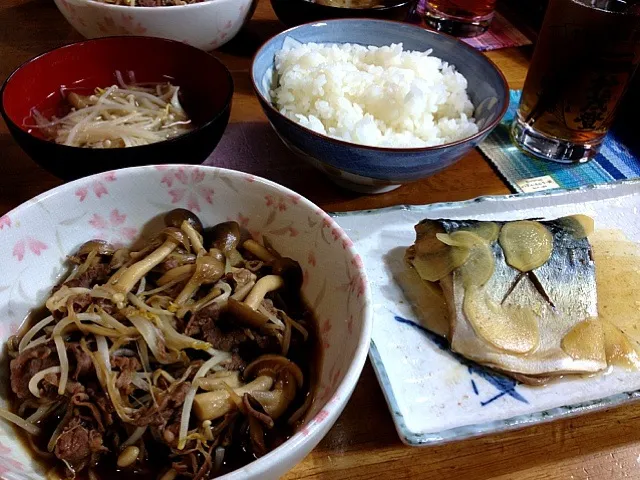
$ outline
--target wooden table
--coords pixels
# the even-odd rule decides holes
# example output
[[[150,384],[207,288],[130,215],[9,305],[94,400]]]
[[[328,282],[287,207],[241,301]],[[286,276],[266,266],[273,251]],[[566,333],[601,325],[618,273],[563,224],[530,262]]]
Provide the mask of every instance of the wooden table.
[[[497,435],[430,448],[413,448],[404,446],[397,436],[387,406],[371,367],[368,362],[348,407],[325,439],[303,462],[287,475],[286,479],[311,478],[320,479],[391,478],[396,480],[420,478],[477,480],[482,479],[572,479],[579,480],[640,478],[640,405],[628,406]],[[509,193],[508,189],[478,152],[474,150],[456,165],[435,176],[380,196],[359,196],[340,190],[327,181],[318,181],[312,186],[298,188],[299,192],[329,211],[365,209],[400,204],[421,204],[469,199],[481,195]],[[15,67],[35,55],[81,38],[64,19],[50,0],[0,0],[0,80],[4,80]],[[216,55],[232,70],[236,89],[230,122],[267,122],[251,89],[248,71],[252,55],[260,43],[283,29],[266,0],[261,0],[253,19],[244,31]],[[0,215],[32,197],[61,183],[31,161],[12,140],[4,124],[0,122]],[[487,54],[501,68],[513,89],[522,87],[528,63],[528,49],[504,49]]]

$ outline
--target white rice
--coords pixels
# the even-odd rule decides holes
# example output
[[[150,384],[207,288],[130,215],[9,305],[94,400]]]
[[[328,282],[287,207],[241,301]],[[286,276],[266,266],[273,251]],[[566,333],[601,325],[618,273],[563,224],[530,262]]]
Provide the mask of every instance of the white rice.
[[[271,93],[273,102],[282,114],[302,125],[319,133],[350,142],[367,145],[400,148],[434,146],[468,137],[478,132],[473,115],[474,107],[467,94],[467,80],[451,65],[430,55],[431,50],[425,52],[403,51],[402,44],[380,47],[345,44],[324,44],[285,42],[283,49],[276,54],[275,65],[279,83]]]

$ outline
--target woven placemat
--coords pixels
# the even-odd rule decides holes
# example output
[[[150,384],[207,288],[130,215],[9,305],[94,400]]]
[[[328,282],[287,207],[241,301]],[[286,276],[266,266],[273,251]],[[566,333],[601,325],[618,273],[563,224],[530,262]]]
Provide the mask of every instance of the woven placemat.
[[[511,47],[517,47],[532,44],[531,40],[506,18],[497,11],[488,30],[483,34],[476,37],[468,38],[460,38],[465,42],[471,46],[481,51],[486,51]],[[425,9],[426,0],[420,0],[416,9],[413,22],[425,26],[423,18]]]
[[[514,145],[509,134],[509,127],[513,119],[520,100],[521,90],[511,90],[509,109],[502,122],[479,147],[482,152],[495,167],[515,192],[528,192],[560,188],[574,188],[587,185],[607,183],[614,181],[640,177],[640,147],[633,133],[626,126],[627,119],[621,116],[607,136],[599,153],[593,160],[585,164],[567,165],[536,159],[525,154]]]

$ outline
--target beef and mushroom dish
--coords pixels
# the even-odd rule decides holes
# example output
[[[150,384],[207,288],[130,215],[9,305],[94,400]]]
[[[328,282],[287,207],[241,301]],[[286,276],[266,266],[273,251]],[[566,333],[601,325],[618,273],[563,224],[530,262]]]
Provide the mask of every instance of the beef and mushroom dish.
[[[13,408],[0,411],[0,415],[23,429],[34,453],[49,461],[59,478],[99,479],[120,478],[153,479],[214,478],[264,455],[285,441],[300,423],[313,400],[314,369],[312,361],[317,353],[313,318],[301,299],[302,271],[297,262],[246,236],[236,222],[225,222],[206,229],[194,213],[179,208],[164,215],[165,228],[137,249],[119,248],[99,240],[87,241],[68,259],[73,266],[67,278],[53,289],[45,304],[45,312],[36,316],[20,334],[8,340]]]

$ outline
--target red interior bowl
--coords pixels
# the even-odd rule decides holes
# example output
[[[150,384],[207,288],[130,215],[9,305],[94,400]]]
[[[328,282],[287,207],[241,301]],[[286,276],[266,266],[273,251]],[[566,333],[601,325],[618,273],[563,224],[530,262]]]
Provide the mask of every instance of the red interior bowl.
[[[10,75],[0,91],[2,114],[16,140],[35,161],[61,178],[70,179],[102,171],[130,166],[157,163],[200,163],[211,153],[217,144],[228,122],[233,92],[233,81],[227,68],[214,57],[203,51],[175,41],[146,37],[109,37],[71,44],[43,54],[25,63]],[[170,80],[172,84],[180,86],[181,102],[197,128],[188,134],[155,144],[119,149],[93,149],[62,146],[46,140],[34,126],[31,109],[36,108],[47,117],[59,112],[64,104],[63,89],[81,90],[86,93],[98,87],[104,88],[117,83],[116,71],[120,71],[126,83],[129,79],[129,72],[133,72],[136,82],[160,82]]]

